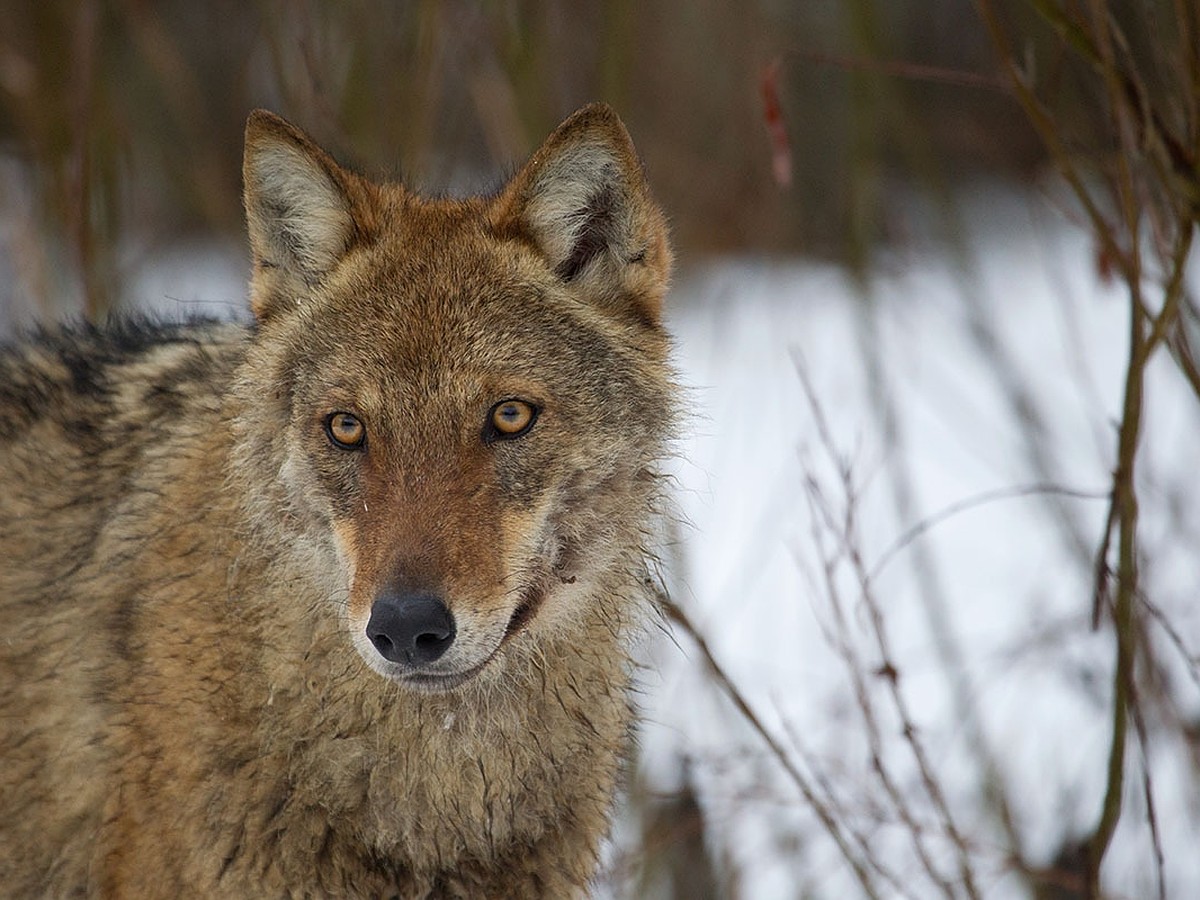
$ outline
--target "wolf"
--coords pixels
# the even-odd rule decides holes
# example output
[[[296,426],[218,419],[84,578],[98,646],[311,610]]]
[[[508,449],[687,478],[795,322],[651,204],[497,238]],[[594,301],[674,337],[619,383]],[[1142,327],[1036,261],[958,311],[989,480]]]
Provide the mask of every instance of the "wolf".
[[[329,897],[573,897],[586,893],[610,819],[633,723],[631,646],[653,614],[651,540],[664,509],[662,462],[669,454],[678,410],[661,307],[672,267],[667,226],[625,128],[611,108],[592,104],[566,120],[496,194],[465,199],[430,199],[344,168],[301,130],[266,110],[250,114],[245,132],[244,197],[252,261],[249,324],[125,322],[44,330],[0,355],[0,885],[7,896],[172,898]]]

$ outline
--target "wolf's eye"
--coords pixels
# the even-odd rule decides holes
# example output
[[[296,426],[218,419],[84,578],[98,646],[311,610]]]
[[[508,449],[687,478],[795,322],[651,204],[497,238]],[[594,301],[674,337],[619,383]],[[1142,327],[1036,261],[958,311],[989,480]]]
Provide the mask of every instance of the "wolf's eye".
[[[498,403],[491,408],[484,430],[484,438],[486,442],[516,438],[526,433],[537,419],[538,408],[529,403],[515,398]]]
[[[332,444],[340,449],[347,450],[355,450],[360,449],[364,446],[366,438],[366,430],[362,421],[352,414],[344,412],[336,412],[325,418],[325,431]]]

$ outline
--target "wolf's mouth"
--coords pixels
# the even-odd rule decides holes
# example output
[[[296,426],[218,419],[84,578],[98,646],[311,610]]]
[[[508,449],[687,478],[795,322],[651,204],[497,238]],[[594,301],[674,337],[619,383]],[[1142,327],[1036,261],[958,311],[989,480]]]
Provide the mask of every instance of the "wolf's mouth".
[[[464,684],[476,676],[491,660],[495,654],[493,653],[477,665],[463,672],[442,675],[425,673],[410,673],[403,676],[401,680],[406,686],[430,693],[438,693],[450,691]]]
[[[395,677],[410,688],[435,694],[453,690],[468,682],[490,665],[510,638],[518,636],[533,621],[546,598],[548,588],[546,583],[539,583],[527,589],[505,627],[503,636],[495,649],[482,660],[464,671],[444,673],[407,671]],[[575,582],[574,578],[563,578],[567,582]]]
[[[544,600],[547,592],[545,587],[539,585],[527,590],[521,602],[514,611],[511,617],[501,640],[490,654],[480,662],[468,669],[458,673],[439,674],[424,672],[406,672],[399,678],[405,685],[430,693],[439,693],[453,690],[471,680],[490,664],[510,638],[514,637],[526,628],[536,615]]]
[[[517,606],[509,620],[501,645],[525,629],[538,613],[550,590],[550,585],[555,583],[572,584],[576,583],[576,575],[568,574],[576,560],[578,554],[568,545],[559,547],[547,572],[524,591],[521,601]]]
[[[542,604],[546,594],[545,586],[537,585],[526,591],[521,602],[514,611],[506,628],[501,644],[520,632],[533,620]]]

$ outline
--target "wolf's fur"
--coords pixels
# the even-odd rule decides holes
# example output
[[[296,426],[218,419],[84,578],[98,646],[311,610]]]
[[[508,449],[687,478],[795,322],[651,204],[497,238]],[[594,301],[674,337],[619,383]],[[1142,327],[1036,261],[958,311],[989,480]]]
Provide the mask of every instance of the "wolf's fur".
[[[213,897],[563,897],[581,893],[594,869],[630,727],[628,644],[646,604],[645,538],[674,407],[659,309],[671,267],[665,227],[623,126],[608,108],[593,105],[567,120],[502,191],[490,198],[435,202],[345,171],[298,130],[267,112],[247,122],[245,172],[255,324],[132,325],[52,331],[0,355],[0,887],[6,896]],[[426,667],[386,661],[363,633],[374,602],[386,592],[432,592],[454,616],[458,633],[446,655]],[[529,433],[508,441],[488,432],[489,410],[512,398],[538,408]],[[329,414],[349,411],[367,426],[365,447],[340,449],[326,431]]]

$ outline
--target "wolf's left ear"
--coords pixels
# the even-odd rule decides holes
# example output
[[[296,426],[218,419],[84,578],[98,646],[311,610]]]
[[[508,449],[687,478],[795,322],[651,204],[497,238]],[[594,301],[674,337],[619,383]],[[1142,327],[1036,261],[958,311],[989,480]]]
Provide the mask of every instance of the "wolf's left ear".
[[[341,167],[303,132],[273,113],[256,109],[247,120],[243,169],[245,207],[254,268],[251,286],[251,306],[260,322],[299,298],[324,279],[356,243],[367,241],[375,227],[369,183]]]
[[[627,131],[613,110],[602,103],[586,106],[562,123],[492,203],[493,222],[501,234],[527,240],[538,250],[557,277],[597,305],[653,323],[659,322],[662,299],[668,284],[672,262],[665,217],[649,193],[641,165]]]

